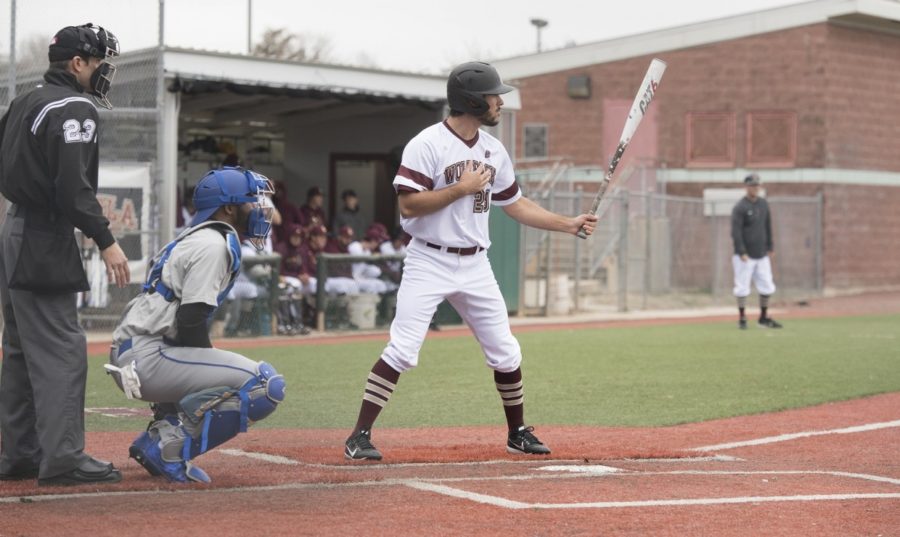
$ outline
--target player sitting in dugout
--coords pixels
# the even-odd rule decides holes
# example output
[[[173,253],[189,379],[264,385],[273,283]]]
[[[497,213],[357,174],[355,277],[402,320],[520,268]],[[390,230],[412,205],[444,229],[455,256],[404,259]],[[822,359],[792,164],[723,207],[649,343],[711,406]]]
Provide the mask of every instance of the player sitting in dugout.
[[[150,402],[154,416],[146,431],[141,433],[129,448],[129,454],[151,474],[175,482],[211,482],[207,474],[192,463],[196,457],[225,443],[252,424],[269,416],[284,399],[285,379],[267,362],[257,362],[235,353],[212,347],[207,327],[215,310],[226,297],[241,268],[241,249],[238,230],[261,249],[270,230],[273,209],[264,196],[273,189],[267,178],[239,167],[210,171],[198,184],[192,197],[197,211],[188,227],[153,258],[142,292],[129,302],[113,335],[110,364],[106,366],[127,398]]]

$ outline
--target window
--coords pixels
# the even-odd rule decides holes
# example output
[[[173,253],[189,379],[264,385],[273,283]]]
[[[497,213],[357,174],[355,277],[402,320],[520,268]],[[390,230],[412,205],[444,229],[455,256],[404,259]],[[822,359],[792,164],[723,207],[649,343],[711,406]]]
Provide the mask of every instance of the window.
[[[544,124],[526,124],[524,127],[524,158],[547,158],[548,154],[548,126]]]
[[[756,167],[793,166],[796,159],[796,141],[797,121],[796,114],[792,112],[779,112],[748,112],[746,118],[747,130],[746,155],[747,165]]]
[[[735,121],[734,114],[729,112],[716,113],[700,112],[687,113],[686,122],[686,164],[690,167],[733,167],[735,160]]]

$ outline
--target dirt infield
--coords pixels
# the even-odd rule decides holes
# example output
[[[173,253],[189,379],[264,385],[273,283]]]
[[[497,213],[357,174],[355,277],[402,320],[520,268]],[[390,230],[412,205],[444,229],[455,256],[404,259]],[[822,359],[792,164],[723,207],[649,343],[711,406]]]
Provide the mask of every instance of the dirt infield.
[[[505,454],[502,431],[494,427],[435,429],[379,429],[376,440],[386,455],[384,463],[349,464],[342,459],[343,430],[254,430],[199,461],[213,478],[213,485],[173,486],[150,476],[123,455],[132,433],[90,433],[88,450],[117,464],[126,476],[122,483],[104,488],[37,488],[33,482],[0,484],[0,535],[193,535],[447,535],[677,535],[895,535],[900,525],[900,466],[896,446],[900,444],[900,392],[803,409],[662,428],[543,427],[540,433],[555,450],[549,458],[523,458]]]

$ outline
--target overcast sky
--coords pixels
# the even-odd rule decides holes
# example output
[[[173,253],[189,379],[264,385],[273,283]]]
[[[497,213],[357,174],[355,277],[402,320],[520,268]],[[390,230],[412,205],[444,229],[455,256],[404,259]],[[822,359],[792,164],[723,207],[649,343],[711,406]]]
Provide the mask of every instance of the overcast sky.
[[[166,0],[165,43],[172,46],[245,53],[247,49],[248,3],[252,2],[252,37],[256,42],[267,28],[286,28],[292,33],[328,39],[330,61],[342,63],[433,73],[444,73],[449,66],[471,59],[491,59],[535,52],[537,30],[529,21],[535,17],[549,21],[542,33],[543,50],[605,39],[798,3],[798,0],[752,0],[735,3],[721,0],[646,0],[616,2],[575,0],[504,0],[482,1],[460,0],[365,0]],[[116,32],[125,51],[153,46],[157,40],[159,1],[151,0],[17,0],[17,43],[40,36],[47,40],[61,27],[91,21]],[[8,55],[11,0],[0,0],[0,54]]]

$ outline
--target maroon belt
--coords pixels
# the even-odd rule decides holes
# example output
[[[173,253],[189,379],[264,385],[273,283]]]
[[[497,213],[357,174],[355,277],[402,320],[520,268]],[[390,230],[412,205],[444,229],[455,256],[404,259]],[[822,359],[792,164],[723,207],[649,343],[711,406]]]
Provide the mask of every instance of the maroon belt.
[[[465,248],[453,247],[445,247],[434,243],[426,242],[426,246],[435,249],[445,251],[451,254],[457,254],[461,256],[468,256],[473,255],[485,249],[479,246],[474,246]]]

